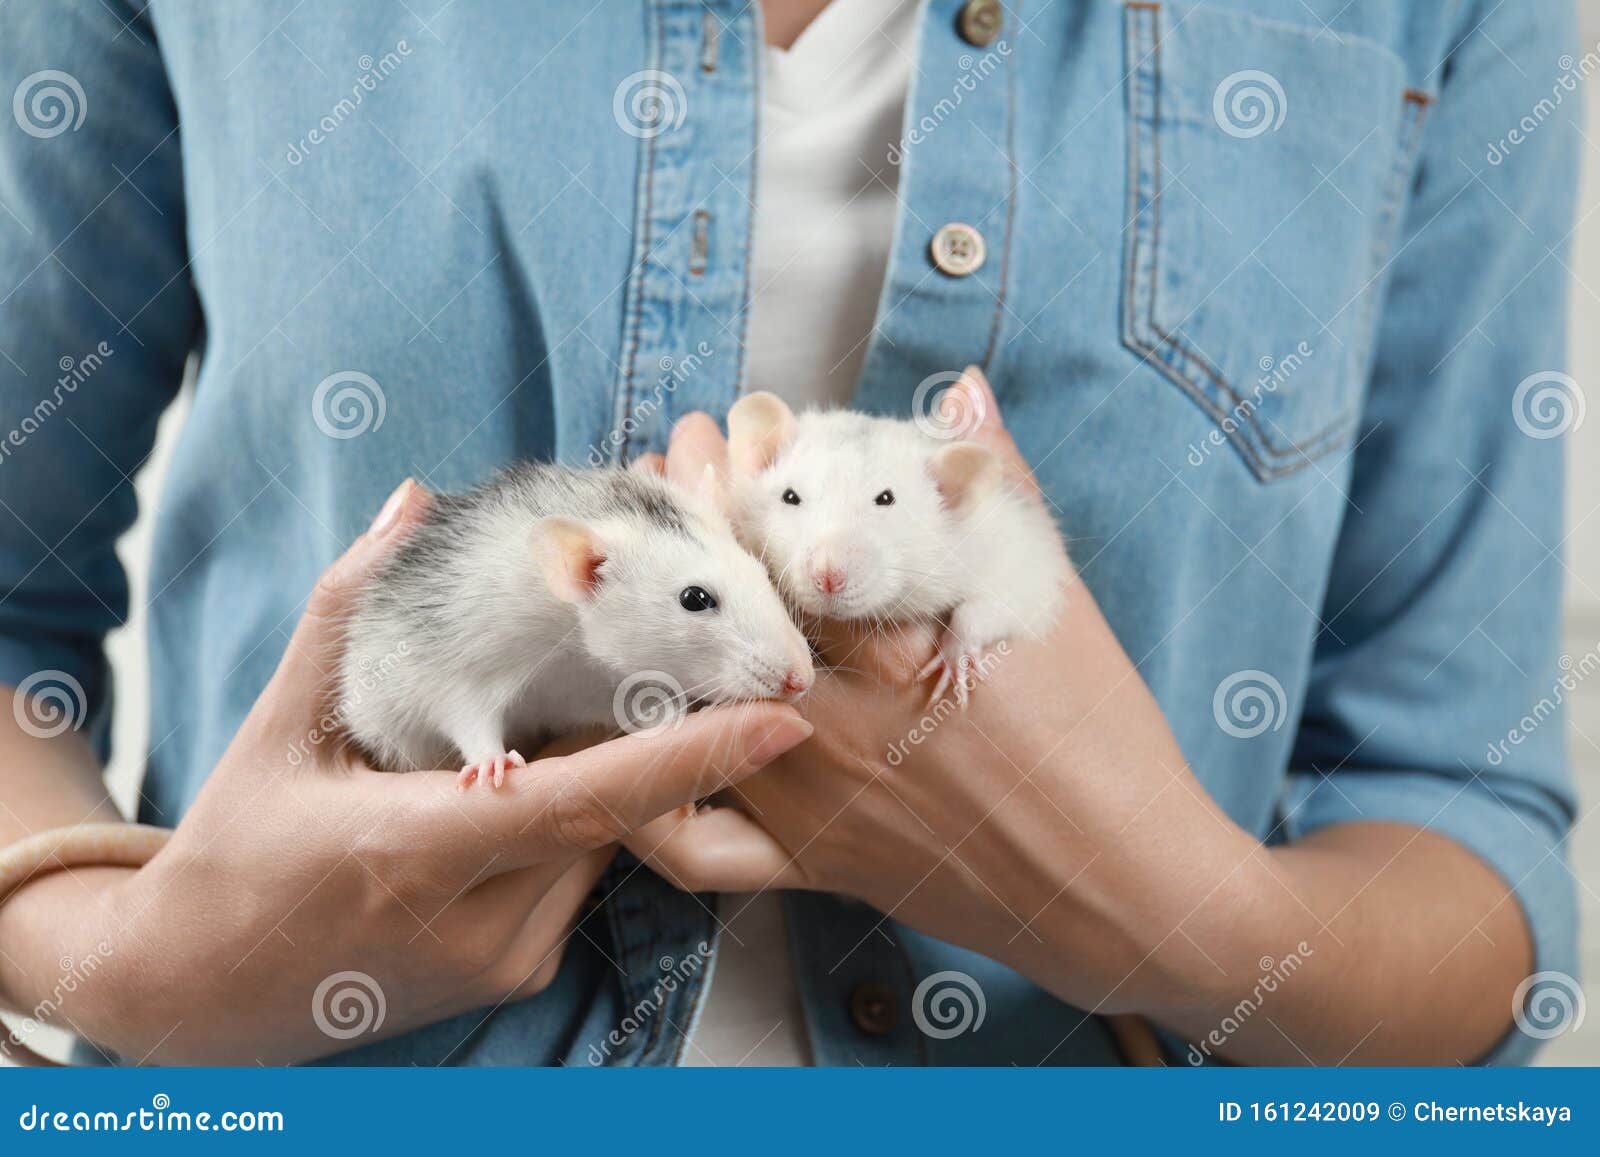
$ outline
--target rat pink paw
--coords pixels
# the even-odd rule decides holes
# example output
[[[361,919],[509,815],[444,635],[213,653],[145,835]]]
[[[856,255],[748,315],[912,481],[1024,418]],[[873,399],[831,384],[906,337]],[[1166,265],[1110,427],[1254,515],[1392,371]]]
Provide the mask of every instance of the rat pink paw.
[[[526,760],[515,750],[466,764],[458,775],[457,786],[458,790],[464,790],[475,781],[483,783],[494,789],[504,784],[507,771],[512,767],[526,767]]]
[[[941,642],[938,653],[918,674],[919,680],[938,676],[927,705],[931,708],[952,690],[958,707],[964,710],[969,701],[970,691],[979,675],[977,650],[963,645],[952,637],[946,636]]]

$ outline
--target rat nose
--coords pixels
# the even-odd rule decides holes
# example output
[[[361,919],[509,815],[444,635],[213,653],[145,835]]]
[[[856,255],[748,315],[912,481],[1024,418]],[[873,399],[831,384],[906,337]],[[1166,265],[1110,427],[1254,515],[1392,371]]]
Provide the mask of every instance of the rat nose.
[[[827,556],[819,554],[813,558],[810,569],[810,577],[815,588],[822,593],[831,595],[843,590],[846,585],[846,574],[843,568]]]
[[[826,594],[833,594],[842,590],[845,585],[845,579],[844,572],[835,566],[813,569],[812,576],[813,583],[818,590]]]
[[[812,674],[792,667],[787,673],[782,688],[784,696],[788,698],[798,698],[811,688]]]

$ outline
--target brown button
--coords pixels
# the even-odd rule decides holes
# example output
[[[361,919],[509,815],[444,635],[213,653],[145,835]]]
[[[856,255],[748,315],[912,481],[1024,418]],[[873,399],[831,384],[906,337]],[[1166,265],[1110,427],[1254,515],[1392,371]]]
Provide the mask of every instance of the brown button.
[[[931,256],[935,266],[943,272],[954,277],[964,277],[976,271],[983,265],[986,255],[986,248],[982,235],[972,226],[957,221],[942,226],[933,237],[930,248]]]
[[[894,991],[883,984],[872,982],[864,982],[855,988],[850,997],[850,1011],[853,1022],[860,1031],[872,1036],[883,1036],[893,1031],[899,1020],[898,1000]]]
[[[958,29],[963,39],[977,47],[988,47],[998,36],[1003,26],[1003,9],[999,0],[969,0],[961,9],[958,20]]]

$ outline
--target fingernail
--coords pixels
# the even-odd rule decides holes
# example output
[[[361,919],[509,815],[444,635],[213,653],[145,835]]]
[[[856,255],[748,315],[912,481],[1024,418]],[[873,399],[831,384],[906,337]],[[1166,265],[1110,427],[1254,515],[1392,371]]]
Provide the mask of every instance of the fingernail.
[[[997,416],[994,412],[998,405],[992,399],[991,394],[974,374],[981,374],[981,370],[975,366],[971,366],[965,371],[961,380],[961,385],[966,394],[972,413],[978,415],[978,421],[974,424],[982,426]]]
[[[749,763],[755,766],[764,765],[803,742],[813,733],[814,729],[810,723],[797,715],[792,715],[774,724],[751,748],[747,757]]]
[[[946,420],[953,420],[959,416],[966,402],[966,387],[964,379],[959,379],[952,386],[941,393],[938,404],[939,418]]]
[[[414,486],[413,480],[408,477],[391,494],[376,517],[369,532],[376,537],[382,537],[396,526],[407,499]]]

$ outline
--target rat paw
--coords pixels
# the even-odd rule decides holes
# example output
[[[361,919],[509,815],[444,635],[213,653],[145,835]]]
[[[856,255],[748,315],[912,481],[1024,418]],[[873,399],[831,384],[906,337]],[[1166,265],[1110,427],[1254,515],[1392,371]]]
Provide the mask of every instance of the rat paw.
[[[938,676],[928,702],[928,707],[932,708],[948,694],[953,692],[957,707],[964,710],[968,704],[971,690],[978,678],[978,651],[947,635],[940,643],[938,654],[918,673],[919,680]]]
[[[507,771],[514,767],[526,767],[526,760],[515,750],[465,764],[458,775],[457,788],[463,791],[475,781],[483,783],[494,789],[503,785]]]

